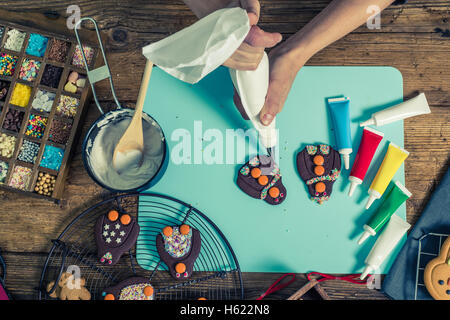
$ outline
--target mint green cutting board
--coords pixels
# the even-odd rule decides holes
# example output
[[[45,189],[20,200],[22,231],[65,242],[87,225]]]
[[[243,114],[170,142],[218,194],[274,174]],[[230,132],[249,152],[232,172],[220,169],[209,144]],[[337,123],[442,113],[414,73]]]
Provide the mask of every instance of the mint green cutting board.
[[[172,77],[156,67],[153,71],[144,110],[156,119],[163,129],[169,146],[170,159],[167,170],[161,180],[148,191],[169,195],[189,203],[207,215],[221,230],[229,241],[244,272],[305,272],[314,271],[334,273],[353,273],[362,271],[365,259],[376,239],[373,237],[360,246],[356,245],[364,224],[382,201],[378,199],[368,211],[364,209],[367,198],[367,190],[387,150],[388,140],[403,147],[403,125],[401,121],[378,128],[385,136],[377,151],[364,182],[350,199],[347,195],[349,170],[343,170],[333,189],[333,193],[329,201],[321,205],[312,202],[295,167],[296,154],[307,144],[325,143],[335,147],[335,139],[326,102],[327,97],[350,96],[351,127],[353,142],[352,164],[360,142],[362,131],[358,122],[368,119],[372,113],[403,100],[402,76],[398,70],[390,67],[304,67],[297,76],[283,110],[276,119],[279,130],[279,162],[284,184],[287,189],[287,198],[281,205],[272,206],[261,200],[254,199],[243,193],[235,183],[238,169],[257,151],[246,139],[249,148],[245,154],[237,155],[233,164],[226,164],[226,129],[250,128],[250,124],[243,120],[232,103],[233,89],[227,68],[221,67],[196,85],[187,84]],[[216,129],[223,135],[222,150],[216,139],[194,135],[194,121],[200,121],[203,133],[210,129]],[[180,132],[190,132],[190,138],[184,141],[192,154],[186,160],[192,164],[175,164],[176,158],[183,155],[180,151]],[[201,160],[201,156],[215,148],[222,151],[215,154],[222,164],[208,164]],[[380,273],[387,272],[401,246],[399,244],[387,261],[382,265]],[[404,183],[404,170],[403,165],[393,178]],[[401,218],[406,218],[406,208],[403,204],[397,212]],[[138,241],[138,262],[140,253],[148,250]],[[140,216],[141,223],[145,223],[145,216]],[[202,147],[194,150],[196,143]]]

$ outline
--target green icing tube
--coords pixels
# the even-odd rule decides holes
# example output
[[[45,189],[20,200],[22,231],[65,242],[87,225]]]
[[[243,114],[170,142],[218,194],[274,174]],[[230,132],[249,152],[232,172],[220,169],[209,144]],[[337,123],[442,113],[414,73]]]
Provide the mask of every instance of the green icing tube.
[[[358,242],[359,245],[363,243],[367,239],[371,236],[374,236],[388,221],[393,214],[400,206],[403,203],[412,195],[410,191],[403,185],[397,180],[384,201],[371,218],[368,223],[364,225],[364,232]]]

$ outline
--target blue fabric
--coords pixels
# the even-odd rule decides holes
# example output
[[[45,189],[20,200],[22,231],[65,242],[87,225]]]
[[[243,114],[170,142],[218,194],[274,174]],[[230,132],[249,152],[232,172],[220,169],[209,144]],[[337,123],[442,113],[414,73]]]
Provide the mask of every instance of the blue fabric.
[[[428,203],[414,227],[408,236],[407,240],[390,270],[383,283],[382,290],[384,293],[393,299],[400,300],[410,300],[414,299],[415,290],[418,246],[420,237],[428,233],[450,234],[450,216],[448,209],[450,206],[450,170],[447,170],[446,174],[432,195]],[[427,251],[431,251],[431,247],[433,247],[433,252],[436,252],[436,238],[432,237],[427,237],[422,243],[422,248]],[[424,286],[419,286],[417,298],[423,300],[432,299]],[[421,267],[427,264],[425,261]],[[420,282],[424,283],[420,276]]]

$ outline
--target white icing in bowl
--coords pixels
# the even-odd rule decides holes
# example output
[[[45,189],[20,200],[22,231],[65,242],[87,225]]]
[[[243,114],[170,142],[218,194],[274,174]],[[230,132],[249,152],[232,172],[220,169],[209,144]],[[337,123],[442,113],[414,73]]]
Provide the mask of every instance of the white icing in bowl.
[[[144,185],[152,179],[156,174],[161,166],[164,159],[165,145],[163,133],[159,125],[145,113],[143,113],[143,122],[144,144],[142,163],[132,165],[128,168],[118,173],[112,165],[113,152],[115,147],[127,128],[133,115],[133,110],[125,109],[121,109],[108,113],[105,117],[96,124],[97,128],[93,128],[92,132],[98,132],[94,134],[91,133],[86,144],[86,161],[92,173],[98,181],[107,187],[114,190],[121,191],[136,189]]]

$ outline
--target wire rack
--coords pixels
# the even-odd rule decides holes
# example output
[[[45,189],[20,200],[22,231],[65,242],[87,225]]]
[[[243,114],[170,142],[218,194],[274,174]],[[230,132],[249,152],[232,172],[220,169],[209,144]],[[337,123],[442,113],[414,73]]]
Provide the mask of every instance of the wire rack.
[[[440,254],[440,250],[444,241],[450,234],[428,233],[419,238],[416,273],[415,290],[414,300],[429,299],[431,298],[426,289],[424,282],[424,272],[426,264]]]
[[[206,298],[210,300],[233,299],[243,299],[244,292],[240,268],[234,252],[222,232],[209,218],[197,209],[182,201],[168,196],[151,193],[136,193],[124,195],[116,195],[93,206],[86,210],[73,220],[53,243],[46,260],[41,275],[38,290],[38,299],[52,299],[49,295],[56,289],[56,285],[47,288],[52,280],[57,283],[62,273],[72,266],[80,269],[81,275],[86,281],[86,287],[91,293],[93,299],[103,299],[102,294],[103,290],[133,276],[147,277],[155,289],[155,299],[173,300]],[[191,277],[185,281],[175,280],[169,275],[167,266],[161,261],[156,249],[156,236],[164,226],[185,223],[200,231],[202,239],[201,251],[194,265],[194,271]],[[112,266],[102,264],[98,261],[93,229],[97,218],[113,209],[137,217],[141,229],[136,248],[123,255],[118,263]]]

